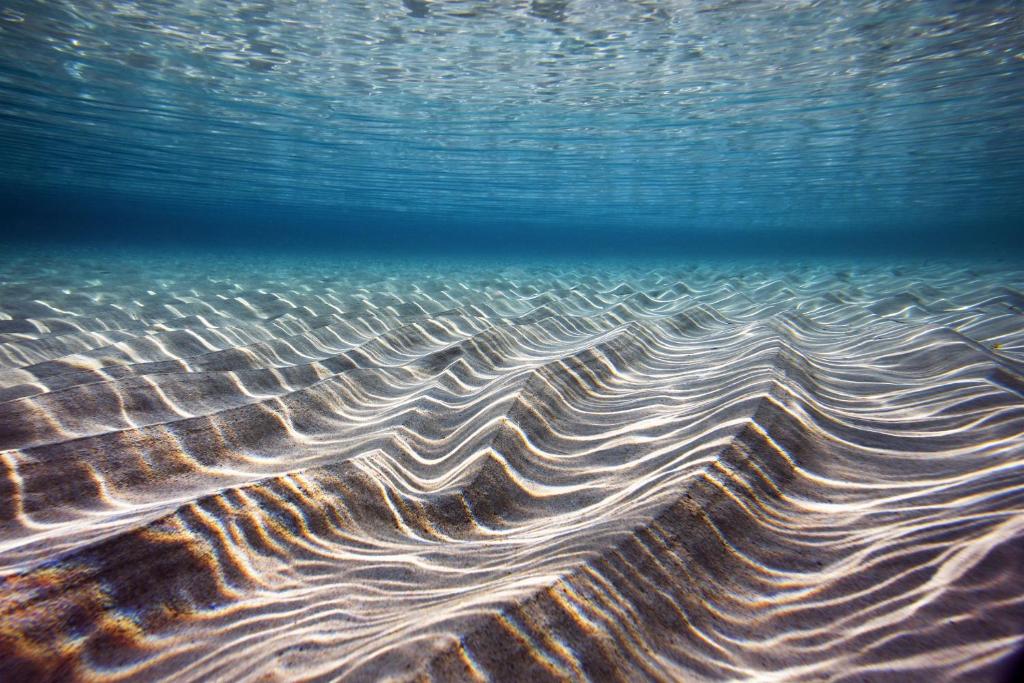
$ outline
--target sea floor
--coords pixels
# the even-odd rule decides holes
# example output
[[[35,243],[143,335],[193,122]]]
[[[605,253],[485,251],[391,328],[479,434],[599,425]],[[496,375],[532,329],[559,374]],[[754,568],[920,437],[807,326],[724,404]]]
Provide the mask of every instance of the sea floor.
[[[506,263],[124,253],[6,253],[0,266],[0,675],[3,681],[169,679],[174,681],[445,679],[971,680],[998,680],[1024,633],[1024,271],[1000,263]]]

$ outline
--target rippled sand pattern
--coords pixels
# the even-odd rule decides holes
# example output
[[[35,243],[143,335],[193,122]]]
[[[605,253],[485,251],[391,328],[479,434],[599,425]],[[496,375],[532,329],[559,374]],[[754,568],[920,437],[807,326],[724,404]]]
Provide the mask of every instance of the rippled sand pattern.
[[[8,258],[0,273],[0,675],[3,681],[171,679],[177,681],[434,679],[986,680],[1000,677],[1024,632],[1024,274],[994,267],[892,266],[493,267],[444,264],[395,266],[92,260]]]

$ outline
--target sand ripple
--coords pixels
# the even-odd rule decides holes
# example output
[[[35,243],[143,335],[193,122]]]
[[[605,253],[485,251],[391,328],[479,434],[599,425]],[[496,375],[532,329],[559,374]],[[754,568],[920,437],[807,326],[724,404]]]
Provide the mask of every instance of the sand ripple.
[[[9,259],[0,275],[0,672],[3,681],[168,679],[179,680],[488,679],[975,680],[998,677],[1024,634],[1024,274],[990,267],[886,266],[489,267],[447,263],[396,265],[129,260],[108,264],[79,257]]]

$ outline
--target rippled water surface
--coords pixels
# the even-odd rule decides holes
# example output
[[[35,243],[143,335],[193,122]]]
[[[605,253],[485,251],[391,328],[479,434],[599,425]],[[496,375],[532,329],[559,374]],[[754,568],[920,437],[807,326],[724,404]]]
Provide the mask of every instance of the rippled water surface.
[[[1021,213],[1024,182],[1024,16],[1019,2],[775,1],[381,0],[349,2],[13,0],[0,9],[0,180],[10,187],[39,192],[83,190],[203,204],[250,200],[481,220],[671,228],[835,228],[949,226],[974,229],[1011,224]]]

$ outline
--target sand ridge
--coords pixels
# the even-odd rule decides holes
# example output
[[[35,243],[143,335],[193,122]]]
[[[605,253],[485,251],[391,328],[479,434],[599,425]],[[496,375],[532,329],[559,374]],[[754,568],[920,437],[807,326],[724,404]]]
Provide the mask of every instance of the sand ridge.
[[[109,260],[76,257],[8,259],[0,278],[0,673],[3,680],[312,680],[441,679],[752,680],[993,679],[1024,634],[1024,399],[1024,273],[990,265],[886,264],[614,266],[324,263]]]

